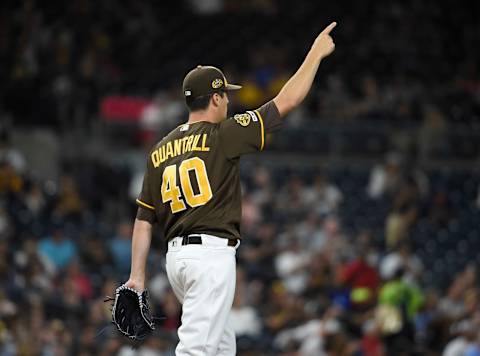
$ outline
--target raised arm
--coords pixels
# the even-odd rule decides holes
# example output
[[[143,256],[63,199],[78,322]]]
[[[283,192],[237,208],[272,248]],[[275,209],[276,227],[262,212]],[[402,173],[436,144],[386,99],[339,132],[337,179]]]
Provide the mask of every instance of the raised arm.
[[[334,51],[335,45],[330,35],[330,33],[336,25],[336,22],[333,22],[319,34],[305,58],[302,64],[297,71],[287,82],[283,87],[277,96],[273,99],[282,117],[299,105],[303,101],[310,89],[319,66],[322,59],[326,57]]]
[[[126,282],[126,286],[142,292],[145,288],[145,276],[146,262],[150,246],[151,240],[152,226],[150,222],[137,219],[135,221],[132,240],[132,250],[131,271],[129,280]]]

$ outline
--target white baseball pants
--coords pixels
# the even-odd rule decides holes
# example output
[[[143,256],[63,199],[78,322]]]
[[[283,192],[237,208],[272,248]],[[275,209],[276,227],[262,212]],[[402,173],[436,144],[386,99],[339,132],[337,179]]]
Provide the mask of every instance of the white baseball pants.
[[[182,237],[177,237],[169,241],[166,262],[166,267],[168,279],[177,298],[182,305],[181,325],[178,330],[179,342],[176,348],[176,356],[232,356],[236,354],[236,339],[232,328],[227,325],[227,321],[233,302],[236,280],[236,268],[235,255],[237,246],[227,246],[227,239],[205,234],[198,234],[202,239],[202,245],[196,244],[182,245]]]

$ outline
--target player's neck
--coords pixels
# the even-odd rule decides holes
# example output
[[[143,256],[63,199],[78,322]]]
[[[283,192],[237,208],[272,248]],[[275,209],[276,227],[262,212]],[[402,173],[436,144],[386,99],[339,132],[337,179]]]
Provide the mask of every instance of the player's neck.
[[[218,120],[218,116],[215,112],[208,110],[198,110],[200,111],[190,112],[188,120],[188,122],[186,122],[191,124],[197,122],[203,122],[201,121],[207,122],[216,123],[220,120]]]

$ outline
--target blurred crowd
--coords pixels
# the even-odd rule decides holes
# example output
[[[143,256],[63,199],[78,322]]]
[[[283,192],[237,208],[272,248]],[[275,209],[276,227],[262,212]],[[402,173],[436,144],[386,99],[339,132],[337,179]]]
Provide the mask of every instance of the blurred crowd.
[[[244,88],[233,103],[236,108],[254,108],[273,96],[301,61],[318,31],[332,20],[340,22],[334,34],[337,45],[335,56],[326,60],[315,88],[296,118],[311,117],[339,121],[387,119],[396,123],[423,123],[438,135],[445,131],[450,123],[473,125],[480,115],[479,38],[479,23],[475,16],[480,10],[477,2],[469,0],[459,6],[453,1],[372,1],[357,3],[303,1],[299,3],[283,0],[242,1],[224,0],[160,2],[127,0],[94,2],[90,0],[77,0],[56,4],[28,0],[2,2],[0,20],[0,77],[0,115],[18,123],[43,124],[65,129],[98,121],[101,100],[110,95],[127,95],[152,99],[150,109],[141,117],[147,127],[166,125],[179,110],[181,80],[186,72],[198,64],[210,63],[222,67],[233,81],[244,84]]]
[[[480,31],[478,2],[397,1],[328,2],[273,0],[100,1],[79,0],[57,3],[6,0],[0,4],[0,121],[7,127],[48,126],[64,135],[95,127],[101,120],[102,102],[110,96],[143,98],[150,102],[138,118],[142,132],[159,136],[186,115],[179,89],[184,73],[198,64],[214,64],[225,69],[227,76],[245,87],[232,101],[233,111],[256,107],[274,95],[301,61],[316,33],[332,20],[340,22],[334,33],[337,48],[334,56],[326,60],[311,95],[289,119],[289,135],[273,141],[274,151],[283,145],[297,154],[320,151],[333,132],[318,133],[310,124],[315,119],[359,129],[366,124],[415,127],[416,151],[392,152],[372,167],[288,168],[289,163],[257,165],[248,160],[242,168],[243,196],[242,243],[238,251],[237,288],[230,321],[236,332],[239,355],[328,356],[446,355],[480,356],[480,291],[478,282],[480,199],[478,170],[473,165],[464,171],[446,167],[425,171],[416,165],[432,151],[445,158],[451,149],[464,146],[469,158],[478,158],[478,140],[446,139],[458,126],[477,133],[480,113]],[[160,232],[155,230],[148,266],[150,291],[155,315],[162,316],[157,333],[136,351],[111,329],[109,305],[102,300],[129,276],[130,242],[141,174],[127,165],[84,155],[85,147],[63,147],[58,168],[52,157],[42,157],[46,167],[56,168],[59,174],[39,175],[5,130],[0,133],[0,355],[173,355],[181,311],[165,276],[165,242]],[[410,131],[399,131],[398,143],[380,144],[367,135],[345,136],[343,144],[353,152],[373,144],[375,154],[412,140]],[[37,158],[48,147],[34,147]],[[332,139],[332,146],[343,146]]]
[[[449,266],[447,250],[428,251],[424,248],[438,239],[434,234],[451,225],[461,211],[454,211],[450,195],[439,197],[430,181],[430,174],[408,167],[397,154],[391,153],[385,161],[358,176],[354,168],[350,173],[313,169],[307,171],[261,166],[248,160],[242,170],[243,190],[242,243],[238,251],[237,289],[230,320],[236,332],[239,355],[379,355],[480,355],[480,292],[478,284],[478,233],[470,246],[477,258],[461,260],[460,264]],[[40,180],[32,174],[21,152],[9,143],[8,136],[3,135],[0,149],[0,355],[135,355],[173,355],[181,309],[170,288],[165,273],[165,242],[159,231],[155,232],[148,264],[148,286],[154,306],[154,315],[167,317],[159,321],[158,332],[136,351],[115,333],[110,323],[109,305],[102,300],[128,277],[131,253],[130,244],[135,205],[127,193],[136,184],[132,174],[94,162],[64,162],[59,180]],[[466,214],[479,218],[474,196],[461,192],[458,204],[467,208]],[[415,237],[415,227],[423,222],[433,230],[425,236]],[[451,231],[451,240],[463,238],[456,228]],[[433,279],[438,262],[443,269]],[[478,182],[473,171],[467,174]]]

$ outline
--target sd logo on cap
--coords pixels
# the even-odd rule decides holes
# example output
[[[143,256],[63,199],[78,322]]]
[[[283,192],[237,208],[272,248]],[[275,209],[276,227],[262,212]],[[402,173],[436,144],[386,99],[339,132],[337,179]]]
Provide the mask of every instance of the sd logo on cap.
[[[241,89],[240,85],[229,84],[221,70],[212,66],[201,66],[199,65],[185,76],[183,83],[183,94],[190,100],[198,97],[212,94],[221,91],[229,91]]]
[[[223,80],[221,79],[214,79],[216,80],[212,81],[212,88],[217,89],[223,86]]]

